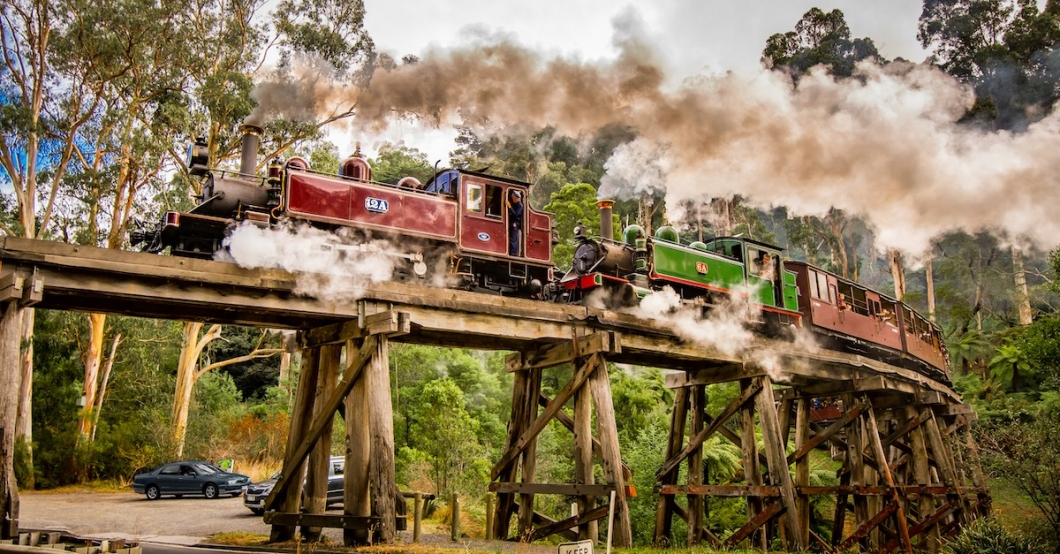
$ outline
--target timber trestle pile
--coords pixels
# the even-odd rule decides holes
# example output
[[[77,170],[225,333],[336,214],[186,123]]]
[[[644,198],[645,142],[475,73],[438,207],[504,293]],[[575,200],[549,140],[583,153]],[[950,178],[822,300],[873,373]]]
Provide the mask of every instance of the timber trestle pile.
[[[512,410],[505,447],[492,468],[490,490],[498,496],[487,532],[493,537],[533,541],[551,535],[600,540],[599,524],[613,511],[612,544],[632,545],[630,469],[623,462],[608,373],[611,362],[669,369],[666,385],[674,390],[674,404],[664,464],[657,471],[656,542],[766,547],[778,539],[790,550],[937,551],[941,539],[989,512],[990,501],[970,431],[974,416],[950,388],[917,372],[850,354],[800,349],[789,342],[758,338],[737,354],[682,341],[658,323],[604,310],[389,282],[360,288],[355,299],[332,302],[296,295],[299,275],[277,270],[248,270],[224,263],[108,250],[7,237],[0,250],[0,384],[17,382],[18,310],[30,306],[299,330],[303,358],[282,475],[297,475],[307,466],[307,480],[281,479],[266,502],[273,540],[291,539],[298,530],[311,538],[323,527],[344,528],[346,544],[395,541],[404,521],[404,502],[395,484],[393,419],[387,347],[391,341],[475,349],[510,350],[505,369],[513,373]],[[572,434],[575,483],[543,483],[535,481],[537,438],[553,419]],[[342,413],[346,429],[345,497],[342,516],[325,514],[324,505],[334,413]],[[703,469],[704,443],[717,435],[742,450],[743,482],[712,483]],[[745,497],[747,522],[725,536],[716,536],[705,526],[712,498]],[[17,500],[10,455],[0,469],[0,507],[8,522],[0,532],[17,534]],[[557,521],[533,509],[535,495],[560,495],[576,499],[577,514]],[[830,456],[839,468],[838,485],[820,486],[810,483],[810,452]],[[0,452],[10,452],[14,419],[12,388],[0,386]],[[708,385],[738,382],[740,394],[715,415],[706,410]],[[559,367],[574,367],[570,379],[550,398],[541,393],[542,375]],[[818,506],[827,506],[832,529],[829,539],[810,530]],[[602,467],[603,482],[595,482],[595,463]]]

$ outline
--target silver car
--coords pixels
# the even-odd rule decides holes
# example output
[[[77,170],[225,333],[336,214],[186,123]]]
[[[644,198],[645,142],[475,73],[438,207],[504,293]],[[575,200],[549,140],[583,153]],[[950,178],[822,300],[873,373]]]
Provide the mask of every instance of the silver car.
[[[282,472],[278,471],[268,479],[251,485],[247,488],[244,497],[244,505],[257,515],[263,515],[265,510],[264,505],[265,500],[272,491]],[[328,480],[326,505],[329,506],[343,502],[344,481],[343,476],[345,458],[341,456],[332,456],[329,461],[328,470]]]

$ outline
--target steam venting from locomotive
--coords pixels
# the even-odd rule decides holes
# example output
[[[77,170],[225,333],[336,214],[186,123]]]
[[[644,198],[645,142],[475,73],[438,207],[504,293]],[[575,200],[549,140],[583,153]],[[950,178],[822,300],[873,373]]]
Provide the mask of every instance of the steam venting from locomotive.
[[[938,233],[955,228],[975,232],[987,225],[1010,236],[1024,235],[1050,248],[1060,234],[1060,223],[1049,209],[1060,200],[1060,175],[1052,169],[1060,164],[1060,110],[1032,124],[1021,134],[981,131],[957,124],[975,97],[971,89],[934,68],[896,61],[885,66],[860,63],[853,79],[837,80],[822,70],[811,71],[795,86],[787,75],[769,70],[749,76],[734,73],[692,76],[675,88],[660,55],[640,37],[652,36],[632,9],[613,21],[618,57],[603,63],[541,55],[502,38],[479,37],[473,46],[423,52],[418,63],[375,71],[370,87],[357,92],[322,85],[323,81],[307,79],[305,86],[290,86],[290,103],[309,106],[356,104],[355,130],[359,137],[385,128],[393,121],[413,114],[435,125],[465,124],[483,135],[506,129],[555,127],[558,133],[587,139],[602,128],[629,127],[638,137],[608,161],[604,195],[644,194],[645,186],[665,190],[671,213],[681,200],[701,201],[739,194],[749,203],[763,207],[786,205],[793,214],[823,215],[832,207],[868,217],[876,226],[879,246],[919,251]]]

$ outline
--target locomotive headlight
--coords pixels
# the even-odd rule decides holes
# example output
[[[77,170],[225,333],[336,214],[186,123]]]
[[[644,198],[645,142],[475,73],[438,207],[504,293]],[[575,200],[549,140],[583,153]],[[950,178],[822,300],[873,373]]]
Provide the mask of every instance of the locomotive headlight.
[[[189,169],[189,173],[194,176],[200,176],[205,175],[208,171],[209,156],[208,147],[204,139],[200,137],[188,148],[187,161],[187,165]]]

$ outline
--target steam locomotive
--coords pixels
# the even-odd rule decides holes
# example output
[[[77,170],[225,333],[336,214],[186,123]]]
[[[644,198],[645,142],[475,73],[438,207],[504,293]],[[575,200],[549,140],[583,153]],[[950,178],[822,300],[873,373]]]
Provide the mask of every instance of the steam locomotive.
[[[256,174],[260,128],[244,124],[240,169],[236,172],[209,167],[205,144],[199,141],[189,149],[188,171],[203,183],[200,203],[188,212],[167,212],[159,224],[133,234],[132,243],[145,251],[206,258],[223,249],[223,239],[241,222],[269,226],[284,222],[298,222],[359,235],[356,239],[389,238],[403,277],[425,277],[432,271],[442,272],[460,288],[567,303],[601,302],[611,308],[635,305],[642,297],[669,286],[687,303],[708,307],[733,295],[742,296],[755,308],[755,322],[765,333],[778,334],[799,326],[811,330],[827,347],[860,353],[922,372],[936,380],[949,383],[947,356],[938,327],[904,304],[812,265],[783,259],[781,248],[742,237],[723,237],[682,245],[674,227],[662,226],[650,237],[637,224],[624,228],[621,241],[612,240],[612,201],[601,200],[601,239],[590,238],[584,225],[575,228],[576,247],[572,268],[560,277],[554,270],[551,247],[558,242],[550,214],[519,205],[528,195],[530,184],[473,171],[452,168],[438,172],[426,185],[409,176],[394,185],[372,182],[370,165],[358,151],[341,164],[339,175],[317,173],[303,157],[271,162],[264,177]]]

